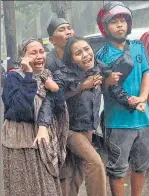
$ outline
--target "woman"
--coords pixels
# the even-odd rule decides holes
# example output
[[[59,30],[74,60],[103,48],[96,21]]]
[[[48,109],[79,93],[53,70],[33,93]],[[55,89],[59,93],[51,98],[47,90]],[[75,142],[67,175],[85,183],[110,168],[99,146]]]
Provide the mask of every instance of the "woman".
[[[46,92],[44,85],[49,89],[54,92],[58,91],[59,87],[57,85],[52,79],[51,73],[45,69],[45,65],[46,53],[41,43],[34,38],[23,43],[19,54],[20,56],[20,68],[16,70],[9,72],[6,80],[2,97],[3,99],[5,110],[4,119],[5,117],[2,134],[3,155],[4,175],[4,182],[5,196],[61,196],[62,194],[59,179],[59,168],[65,158],[65,150],[67,134],[67,114],[63,111],[58,122],[53,116],[51,125],[48,127],[48,131],[44,132],[37,128],[36,122],[39,109]],[[50,137],[50,143],[48,142]]]
[[[71,97],[66,100],[69,114],[69,134],[67,142],[68,148],[74,153],[80,157],[85,161],[85,174],[86,178],[85,180],[87,191],[88,196],[106,196],[106,178],[104,170],[104,166],[101,159],[99,155],[96,151],[91,144],[92,139],[92,135],[97,127],[99,123],[99,118],[98,114],[100,105],[100,99],[101,93],[100,86],[96,86],[96,88],[87,89],[79,92],[76,96]],[[75,38],[71,38],[67,43],[65,47],[69,49],[65,53],[64,57],[67,57],[64,60],[66,67],[62,70],[56,72],[54,78],[58,85],[62,88],[67,92],[73,92],[75,89],[80,88],[80,84],[88,78],[89,74],[94,75],[94,70],[89,71],[94,67],[94,56],[93,51],[86,41]],[[40,109],[38,122],[39,126],[49,126],[48,121],[45,122],[45,115],[50,111],[53,100],[47,95]],[[84,59],[79,58],[79,55],[82,51],[87,53],[87,57]],[[97,75],[98,79],[100,78],[100,84],[102,77]],[[81,47],[81,51],[77,48]],[[83,43],[83,49],[82,47]]]

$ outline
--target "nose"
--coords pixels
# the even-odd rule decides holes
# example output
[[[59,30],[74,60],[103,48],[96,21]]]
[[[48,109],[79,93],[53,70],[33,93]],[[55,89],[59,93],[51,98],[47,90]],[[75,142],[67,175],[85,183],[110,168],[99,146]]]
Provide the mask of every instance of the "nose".
[[[87,55],[89,54],[85,51],[83,51],[83,57],[89,56]]]
[[[66,35],[71,35],[72,33],[72,29],[70,29],[66,28]]]
[[[120,21],[117,22],[117,27],[122,27],[122,22]]]
[[[43,54],[39,52],[38,52],[36,56],[37,59],[43,58]]]

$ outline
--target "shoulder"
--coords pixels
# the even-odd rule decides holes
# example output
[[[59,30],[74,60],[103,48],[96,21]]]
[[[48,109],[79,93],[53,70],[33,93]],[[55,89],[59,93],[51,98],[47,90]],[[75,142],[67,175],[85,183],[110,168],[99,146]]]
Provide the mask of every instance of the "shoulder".
[[[54,49],[49,53],[47,54],[46,59],[46,68],[47,68],[53,73],[58,69],[62,66],[60,65],[63,64],[59,57],[57,55],[55,49]]]
[[[23,78],[21,74],[20,74],[18,70],[14,71],[11,71],[7,73],[7,78],[12,78],[13,80],[13,78],[21,80]]]
[[[96,59],[102,59],[103,56],[107,53],[109,49],[108,44],[105,44],[100,50],[99,49],[95,55]]]
[[[46,55],[46,65],[49,66],[51,64],[55,63],[55,59],[56,59],[55,55],[52,51],[50,52]]]
[[[134,47],[142,47],[140,48],[144,47],[142,42],[139,40],[129,40],[130,44]]]
[[[130,43],[138,45],[142,45],[142,42],[139,40],[129,40]]]

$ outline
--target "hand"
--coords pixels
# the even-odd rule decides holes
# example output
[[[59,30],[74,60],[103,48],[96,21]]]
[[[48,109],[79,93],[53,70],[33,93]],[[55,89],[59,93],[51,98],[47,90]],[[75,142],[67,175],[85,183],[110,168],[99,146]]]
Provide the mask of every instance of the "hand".
[[[33,62],[33,59],[28,57],[24,57],[20,60],[22,61],[20,62],[23,72],[33,72],[32,66]]]
[[[139,103],[136,108],[136,110],[143,112],[145,112],[146,108],[146,103]]]
[[[98,88],[99,85],[102,84],[102,79],[103,79],[101,75],[100,74],[96,74],[93,76],[94,86],[96,88]]]
[[[131,96],[128,100],[129,105],[136,105],[138,103],[142,103],[146,101],[147,100],[143,97]]]
[[[101,84],[102,82],[102,76],[100,74],[96,74],[92,76],[90,76],[80,85],[80,89],[83,90],[94,88]]]
[[[33,146],[37,145],[36,144],[37,141],[39,146],[39,143],[40,145],[41,139],[45,139],[45,140],[48,146],[49,142],[49,133],[46,127],[42,126],[39,126],[38,132],[36,137],[33,143]],[[52,133],[51,131],[50,137],[52,137]]]
[[[112,72],[110,76],[106,78],[108,79],[105,80],[107,85],[116,85],[117,84],[119,80],[121,75],[123,74],[119,72]]]
[[[51,90],[53,92],[57,92],[59,90],[59,86],[55,83],[57,82],[55,82],[50,78],[48,76],[47,80],[46,80],[44,85],[46,89]]]

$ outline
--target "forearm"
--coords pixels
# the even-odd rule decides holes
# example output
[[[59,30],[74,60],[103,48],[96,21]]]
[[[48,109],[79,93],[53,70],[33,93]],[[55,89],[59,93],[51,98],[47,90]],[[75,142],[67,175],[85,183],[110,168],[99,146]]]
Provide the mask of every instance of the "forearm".
[[[52,122],[53,113],[54,101],[53,96],[48,93],[50,92],[47,92],[47,94],[45,98],[46,99],[44,99],[39,111],[37,123],[39,126],[43,126],[48,127]]]
[[[143,97],[146,101],[149,94],[149,73],[145,73],[147,74],[143,74],[145,75],[143,76],[141,86],[140,97]]]
[[[120,86],[116,85],[117,86],[112,85],[114,86],[109,86],[108,91],[111,97],[117,102],[128,110],[130,111],[134,111],[136,107],[136,106],[129,105],[128,99],[130,98],[130,97],[124,89]]]
[[[59,90],[59,86],[55,83],[57,82],[55,82],[51,79],[50,78],[46,80],[45,84],[45,88],[52,91],[53,92],[57,92]]]

